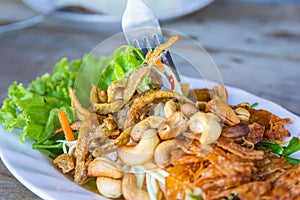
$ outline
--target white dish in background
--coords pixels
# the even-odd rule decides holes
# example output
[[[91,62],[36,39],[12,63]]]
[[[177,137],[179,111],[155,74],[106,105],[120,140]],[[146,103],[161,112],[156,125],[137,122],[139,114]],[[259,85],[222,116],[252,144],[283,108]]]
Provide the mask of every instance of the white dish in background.
[[[98,199],[105,199],[97,194],[77,185],[65,176],[54,167],[53,168],[52,161],[39,152],[31,148],[31,143],[20,144],[18,135],[6,131],[0,126],[0,155],[3,162],[12,174],[25,186],[34,193],[43,199],[51,200],[52,199],[56,200],[61,199],[87,199],[91,200]],[[292,136],[297,136],[300,132],[300,117],[296,116],[279,105],[251,94],[243,90],[231,87],[225,87],[228,89],[229,97],[229,104],[234,105],[243,102],[258,103],[257,109],[265,109],[281,117],[288,117],[292,120],[292,124],[287,125],[287,129],[291,132]],[[192,86],[203,87],[197,79],[188,78],[188,83]],[[293,156],[300,159],[300,152],[293,155]]]
[[[32,9],[40,13],[45,14],[49,13],[49,6],[53,5],[53,2],[56,1],[56,5],[60,7],[71,4],[87,8],[99,14],[94,14],[78,13],[62,11],[53,11],[53,16],[65,19],[77,21],[88,22],[111,23],[121,23],[121,16],[125,8],[126,4],[126,0],[91,0],[87,1],[77,0],[22,0],[26,5]],[[189,14],[205,7],[213,2],[215,0],[162,0],[143,0],[154,12],[158,18],[158,19],[162,21],[169,20]]]

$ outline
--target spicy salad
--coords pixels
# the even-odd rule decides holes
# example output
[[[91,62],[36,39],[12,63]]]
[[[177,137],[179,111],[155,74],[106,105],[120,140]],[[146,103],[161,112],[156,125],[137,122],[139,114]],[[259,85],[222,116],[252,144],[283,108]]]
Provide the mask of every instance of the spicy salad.
[[[83,59],[69,62],[64,58],[54,66],[52,74],[46,74],[37,78],[26,87],[20,83],[14,82],[8,89],[8,98],[4,101],[0,111],[0,123],[8,130],[21,132],[19,140],[23,143],[30,139],[34,141],[32,147],[53,159],[53,165],[58,167],[63,173],[70,175],[75,183],[80,185],[91,184],[95,186],[96,192],[105,197],[119,199],[197,199],[279,199],[296,199],[300,194],[298,179],[300,172],[299,160],[289,156],[300,149],[300,141],[296,136],[286,143],[286,139],[291,135],[284,125],[293,122],[288,118],[281,118],[266,110],[258,109],[246,102],[235,105],[228,105],[228,92],[224,86],[218,85],[211,88],[191,88],[186,84],[179,83],[166,65],[160,61],[163,54],[179,37],[174,35],[169,41],[144,56],[140,50],[130,46],[121,46],[111,56],[98,58],[87,54]],[[98,81],[90,87],[88,107],[84,106],[77,96],[74,84],[81,67],[88,67],[88,65],[99,66]],[[165,87],[160,77],[166,75],[171,87]],[[90,76],[96,76],[92,71]]]

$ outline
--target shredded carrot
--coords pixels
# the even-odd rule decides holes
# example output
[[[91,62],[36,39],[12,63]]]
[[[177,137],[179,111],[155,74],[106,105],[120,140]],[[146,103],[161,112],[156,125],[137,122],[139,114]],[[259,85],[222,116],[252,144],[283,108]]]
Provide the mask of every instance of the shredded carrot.
[[[157,69],[161,71],[162,72],[164,72],[165,71],[164,66],[164,64],[160,61],[162,60],[158,60],[157,59],[156,64]]]
[[[72,130],[68,121],[67,115],[66,114],[63,110],[59,110],[58,113],[59,120],[63,130],[65,137],[67,141],[73,141],[75,140]]]

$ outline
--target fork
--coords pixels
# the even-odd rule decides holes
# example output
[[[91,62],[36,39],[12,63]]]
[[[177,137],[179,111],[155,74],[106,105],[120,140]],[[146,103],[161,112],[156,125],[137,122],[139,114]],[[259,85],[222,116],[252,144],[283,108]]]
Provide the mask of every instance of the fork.
[[[153,50],[156,47],[165,42],[161,29],[158,19],[156,18],[151,9],[140,0],[127,0],[127,5],[122,17],[122,28],[127,41],[129,45],[133,46],[139,49],[146,55],[149,50]],[[166,51],[162,58],[162,62],[170,67],[174,70],[177,80],[180,80],[173,61],[169,52],[170,51]]]

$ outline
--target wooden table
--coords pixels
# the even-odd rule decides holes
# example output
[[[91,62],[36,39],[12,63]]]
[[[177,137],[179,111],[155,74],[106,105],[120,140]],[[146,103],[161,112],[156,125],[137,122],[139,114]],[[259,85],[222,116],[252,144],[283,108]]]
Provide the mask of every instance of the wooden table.
[[[162,23],[162,27],[173,29],[186,34],[196,40],[205,47],[219,68],[225,84],[240,88],[277,103],[294,113],[300,115],[300,51],[300,4],[294,3],[260,3],[252,1],[230,0],[218,0],[210,6],[200,11],[174,21]],[[36,77],[46,72],[50,72],[53,65],[64,56],[70,59],[81,58],[84,54],[89,52],[97,44],[111,35],[120,31],[119,27],[111,29],[106,27],[88,27],[80,28],[81,24],[74,26],[60,22],[56,25],[57,19],[49,18],[42,23],[27,29],[0,34],[0,64],[1,72],[0,97],[1,103],[6,96],[6,88],[15,80],[27,84]],[[35,195],[18,182],[0,161],[0,199],[40,199]]]

